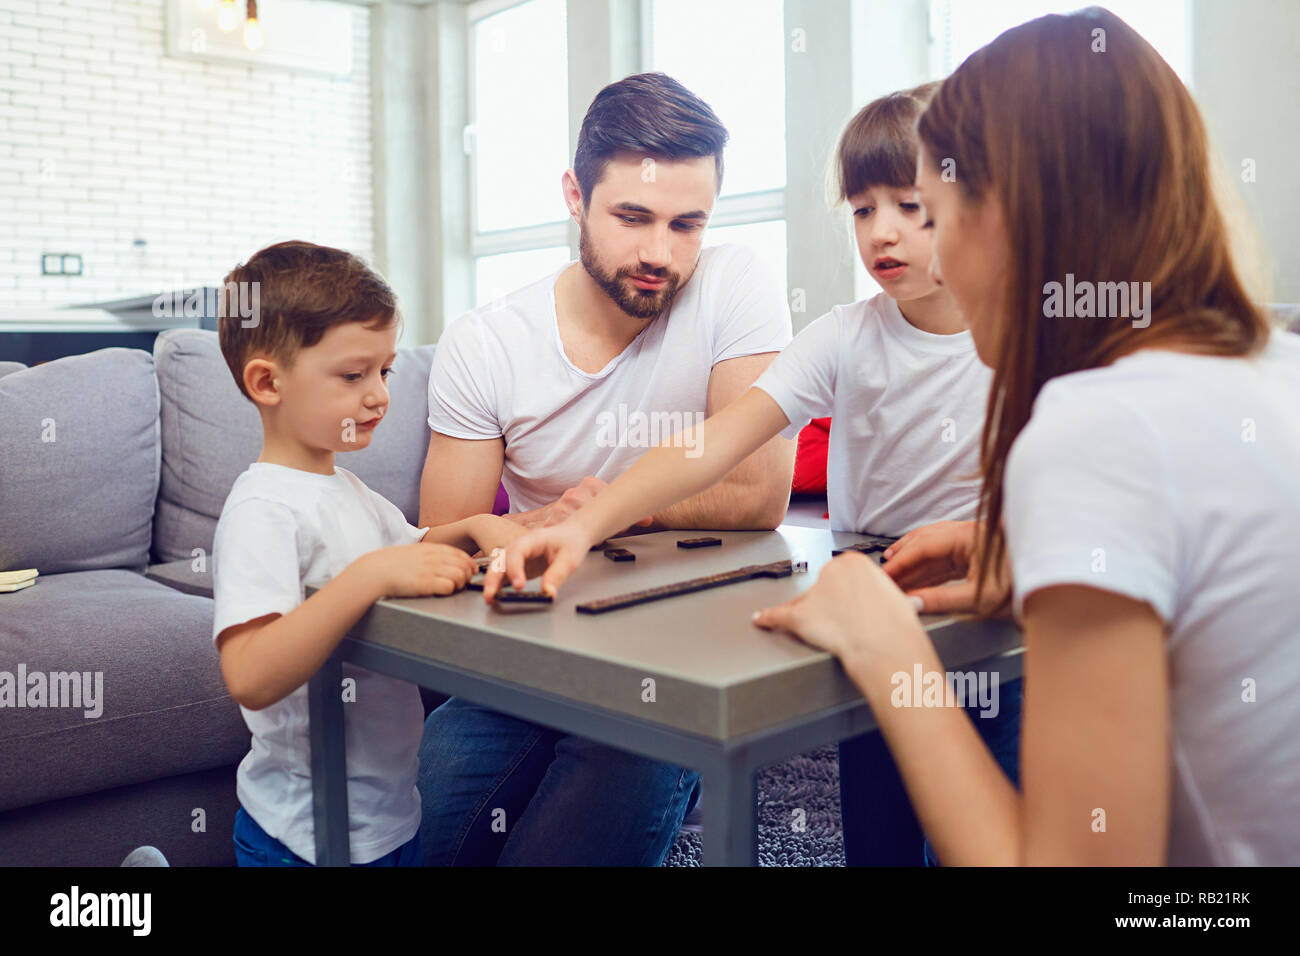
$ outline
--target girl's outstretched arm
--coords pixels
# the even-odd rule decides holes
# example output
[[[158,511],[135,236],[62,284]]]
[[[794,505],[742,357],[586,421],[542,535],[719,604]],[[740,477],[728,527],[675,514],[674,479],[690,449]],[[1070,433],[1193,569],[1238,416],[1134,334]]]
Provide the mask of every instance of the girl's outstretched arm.
[[[775,401],[763,390],[751,387],[736,401],[708,419],[648,451],[594,499],[573,516],[599,540],[628,526],[643,515],[656,513],[715,484],[739,463],[790,423]]]
[[[506,577],[515,588],[522,588],[527,580],[523,569],[530,559],[546,558],[547,568],[542,581],[543,588],[553,593],[581,562],[590,547],[630,525],[647,514],[653,514],[714,484],[756,449],[791,423],[774,400],[761,389],[751,387],[738,399],[708,419],[648,451],[598,495],[562,523],[530,532],[510,544],[505,551],[504,562],[488,572],[484,584],[484,598],[490,602]]]

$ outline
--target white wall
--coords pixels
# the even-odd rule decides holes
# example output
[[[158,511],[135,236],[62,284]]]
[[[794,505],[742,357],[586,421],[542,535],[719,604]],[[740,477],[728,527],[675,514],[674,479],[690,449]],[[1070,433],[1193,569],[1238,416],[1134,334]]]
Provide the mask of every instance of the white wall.
[[[353,73],[343,77],[167,58],[163,0],[0,0],[0,307],[31,303],[55,305],[150,293],[190,283],[216,283],[235,264],[270,242],[293,237],[342,246],[369,258],[372,248],[369,10],[353,10]],[[41,252],[81,253],[85,274],[78,277],[41,277]],[[144,251],[132,247],[138,237],[148,241]]]
[[[1300,166],[1300,4],[1294,0],[1192,0],[1193,57],[1192,82],[1194,94],[1225,167],[1265,248],[1273,277],[1272,302],[1300,302],[1300,192],[1297,188]],[[1242,160],[1255,160],[1255,182],[1242,182]]]

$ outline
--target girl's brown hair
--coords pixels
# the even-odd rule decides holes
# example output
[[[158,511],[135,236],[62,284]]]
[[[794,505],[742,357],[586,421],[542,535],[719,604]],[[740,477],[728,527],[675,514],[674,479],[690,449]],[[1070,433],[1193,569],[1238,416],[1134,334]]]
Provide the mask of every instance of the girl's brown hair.
[[[1004,468],[1013,442],[1027,422],[1040,388],[1053,377],[1110,363],[1143,347],[1172,347],[1220,356],[1246,356],[1268,340],[1269,323],[1249,298],[1233,266],[1227,227],[1214,195],[1206,130],[1193,100],[1174,72],[1145,40],[1110,11],[1093,6],[1068,16],[1046,16],[1009,30],[967,59],[941,86],[917,124],[929,160],[953,172],[965,199],[996,201],[1006,226],[1010,259],[999,302],[993,377],[981,443],[982,488],[979,513],[984,522],[977,576],[979,591],[1004,558],[1006,543],[1002,526]],[[1131,317],[1053,318],[1044,313],[1048,283],[1066,283],[1067,274],[1088,282],[1150,282],[1149,327],[1136,327]]]
[[[837,144],[834,193],[836,201],[845,201],[873,186],[908,187],[915,182],[919,141],[916,132],[916,122],[939,84],[931,82],[909,90],[895,92],[874,100],[859,110],[846,126]]]

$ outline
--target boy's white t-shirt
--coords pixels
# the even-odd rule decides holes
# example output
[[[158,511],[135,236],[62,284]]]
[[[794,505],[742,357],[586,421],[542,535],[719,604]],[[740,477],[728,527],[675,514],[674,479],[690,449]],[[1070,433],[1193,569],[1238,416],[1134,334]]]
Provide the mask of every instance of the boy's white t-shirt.
[[[804,328],[754,384],[773,398],[791,423],[781,434],[792,439],[813,418],[832,416],[828,447],[827,493],[831,526],[836,530],[896,536],[933,521],[974,519],[979,494],[978,447],[992,372],[979,361],[969,331],[946,335],[924,332],[906,321],[893,298],[881,292],[870,299],[836,307]]]
[[[1005,518],[1018,616],[1028,595],[1047,586],[1081,583],[1148,603],[1165,623],[1172,693],[1172,802],[1168,862],[1173,865],[1293,865],[1300,860],[1300,486],[1300,336],[1274,331],[1265,352],[1251,359],[1202,356],[1148,349],[1122,358],[1111,365],[1059,376],[1042,387],[1029,422],[1011,448],[1005,479]]]
[[[305,586],[323,587],[357,557],[379,548],[418,542],[427,530],[411,527],[398,508],[340,466],[329,476],[257,461],[235,480],[217,525],[213,546],[214,642],[224,629],[270,613],[288,614],[305,600]],[[404,844],[418,832],[422,810],[417,788],[419,743],[423,728],[423,705],[416,685],[343,663],[343,676],[355,680],[355,698],[344,703],[350,854],[353,863],[370,863]],[[252,735],[251,749],[237,769],[237,797],[245,810],[268,834],[314,864],[315,852],[307,684],[264,710],[240,709]]]
[[[462,439],[505,439],[505,458],[502,479],[514,513],[548,505],[589,475],[611,482],[648,449],[704,418],[711,367],[730,358],[781,350],[792,338],[789,312],[781,286],[747,245],[727,244],[703,248],[695,272],[680,290],[668,313],[649,323],[628,346],[603,369],[592,374],[578,369],[565,354],[557,323],[554,286],[561,270],[458,318],[443,333],[434,354],[429,383],[429,427],[438,433]]]

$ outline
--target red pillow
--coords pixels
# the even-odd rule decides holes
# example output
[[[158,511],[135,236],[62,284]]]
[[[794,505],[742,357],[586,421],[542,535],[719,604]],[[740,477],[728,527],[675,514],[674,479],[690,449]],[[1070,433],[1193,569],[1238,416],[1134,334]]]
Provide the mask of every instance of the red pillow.
[[[795,466],[792,487],[793,493],[825,493],[827,489],[827,466],[828,442],[831,417],[813,419],[798,434]]]

